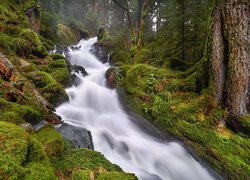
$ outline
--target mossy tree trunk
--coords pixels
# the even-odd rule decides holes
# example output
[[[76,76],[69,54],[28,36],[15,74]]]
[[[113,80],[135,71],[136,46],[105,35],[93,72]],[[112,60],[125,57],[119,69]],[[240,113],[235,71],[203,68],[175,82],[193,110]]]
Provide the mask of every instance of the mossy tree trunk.
[[[142,5],[141,11],[140,14],[141,14],[139,22],[140,22],[139,28],[138,39],[137,45],[137,49],[141,49],[142,45],[143,45],[144,33],[145,23],[145,19],[147,15],[148,8],[148,4],[149,0],[143,0]]]
[[[212,57],[211,59],[214,84],[216,95],[216,104],[223,103],[228,109],[228,113],[227,124],[235,130],[240,130],[237,121],[238,117],[247,114],[247,97],[249,82],[249,47],[250,43],[249,38],[250,2],[247,0],[218,0],[214,15],[212,51]]]

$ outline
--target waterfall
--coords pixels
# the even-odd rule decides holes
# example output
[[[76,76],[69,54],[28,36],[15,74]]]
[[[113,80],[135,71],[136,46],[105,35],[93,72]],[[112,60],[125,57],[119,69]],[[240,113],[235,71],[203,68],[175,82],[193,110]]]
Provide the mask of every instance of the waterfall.
[[[109,68],[109,64],[103,64],[90,52],[92,45],[96,42],[96,38],[92,38],[87,41],[82,40],[78,45],[80,49],[69,52],[69,60],[72,65],[78,65],[84,67],[88,73],[84,78],[81,74],[77,74],[81,81],[80,85],[71,87],[65,90],[70,97],[69,101],[56,108],[56,113],[61,116],[66,123],[76,126],[83,127],[91,131],[95,150],[100,152],[113,163],[119,165],[124,171],[134,173],[139,179],[146,180],[198,180],[207,180],[214,179],[202,165],[191,156],[182,146],[175,142],[163,142],[147,134],[143,131],[131,121],[119,102],[116,90],[107,88],[106,86],[105,71]]]

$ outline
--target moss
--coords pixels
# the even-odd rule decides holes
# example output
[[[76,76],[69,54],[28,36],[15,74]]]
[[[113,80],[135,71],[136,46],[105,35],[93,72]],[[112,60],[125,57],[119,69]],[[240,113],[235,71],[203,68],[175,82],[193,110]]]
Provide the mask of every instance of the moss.
[[[54,60],[66,59],[65,58],[65,57],[58,53],[54,53],[49,56]]]
[[[105,29],[106,28],[100,27],[99,30],[99,32],[97,36],[98,40],[98,42],[111,41],[112,39],[108,33]]]
[[[249,116],[240,117],[238,121],[238,122],[241,127],[242,131],[248,134],[249,136],[250,134],[250,116],[248,115]]]
[[[1,121],[11,122],[16,124],[20,124],[25,122],[26,121],[33,124],[37,123],[43,119],[43,114],[32,107],[31,106],[21,105],[13,102],[9,102],[1,98],[0,97],[0,101],[1,113],[0,112]]]
[[[117,52],[115,51],[112,55],[112,60],[116,63],[114,64],[125,63],[130,63],[131,61],[129,53],[125,51],[121,50]]]
[[[98,152],[92,151],[94,150],[84,149],[72,149],[67,152],[60,161],[57,162],[57,169],[61,169],[65,175],[69,176],[73,171],[75,168],[76,167],[80,169],[91,170],[91,171],[96,169],[103,168],[107,170],[108,171],[116,171],[120,172],[122,171],[118,166],[111,163],[106,159],[105,159],[103,155]],[[79,157],[83,157],[84,158],[79,158]]]
[[[111,180],[109,179],[116,180],[135,180],[138,178],[136,177],[132,174],[127,173],[115,172],[102,172],[104,173],[99,173],[96,179],[99,180]]]
[[[53,105],[57,105],[57,104],[62,102],[68,100],[68,97],[62,85],[57,82],[51,75],[45,72],[33,72],[29,75],[29,79],[39,88],[39,90],[44,97]],[[64,79],[65,77],[58,77],[58,73],[57,75],[58,79],[59,79],[66,83],[67,79],[67,73],[63,74],[66,76],[66,79]]]
[[[49,126],[45,126],[45,127],[39,130],[34,136],[42,145],[46,154],[49,158],[53,158],[62,156],[62,154],[64,150],[64,142],[63,138],[53,127]]]
[[[52,74],[52,75],[56,80],[58,82],[64,86],[64,87],[68,87],[67,86],[69,83],[70,79],[70,75],[68,69],[62,68],[57,68]]]
[[[68,45],[73,44],[77,42],[79,40],[78,35],[73,29],[62,24],[58,24],[57,27],[57,31],[56,33],[61,42],[61,44],[63,44]]]
[[[54,172],[54,168],[48,163],[35,163],[31,162],[33,163],[28,163],[26,166],[24,179],[31,180],[38,179],[40,180],[57,179]]]
[[[78,169],[76,170],[72,173],[72,179],[75,180],[85,179],[86,180],[91,179],[91,174],[94,173],[88,170],[80,170]]]
[[[45,87],[41,90],[42,95],[53,105],[56,106],[61,103],[67,101],[69,99],[68,96],[65,91],[62,85],[58,83],[51,83]]]
[[[10,177],[14,179],[18,179],[23,173],[22,163],[26,160],[27,151],[28,147],[28,134],[22,129],[14,124],[0,121],[0,171],[0,175],[3,179],[7,179]]]
[[[134,61],[137,63],[142,63],[149,62],[150,57],[151,55],[151,51],[150,51],[147,49],[142,49],[139,51],[137,51],[135,57],[134,56]]]

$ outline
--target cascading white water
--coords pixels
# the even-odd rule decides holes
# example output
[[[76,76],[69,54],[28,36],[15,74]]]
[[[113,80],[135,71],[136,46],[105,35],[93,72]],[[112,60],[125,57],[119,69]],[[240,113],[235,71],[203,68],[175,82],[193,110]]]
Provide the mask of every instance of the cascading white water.
[[[118,100],[117,91],[106,87],[105,72],[109,68],[109,64],[102,64],[90,51],[91,47],[97,38],[93,38],[87,41],[80,41],[79,45],[80,49],[69,52],[71,64],[81,66],[85,68],[89,75],[85,77],[79,74],[78,76],[81,80],[80,85],[71,87],[66,90],[70,98],[69,102],[60,105],[56,110],[57,114],[61,116],[67,123],[77,126],[83,127],[91,131],[95,150],[100,152],[113,163],[117,164],[125,171],[135,173],[139,179],[156,180],[160,179],[165,180],[207,180],[214,179],[207,171],[204,167],[203,167],[180,145],[174,142],[160,142],[157,139],[146,134],[134,124],[123,110]]]

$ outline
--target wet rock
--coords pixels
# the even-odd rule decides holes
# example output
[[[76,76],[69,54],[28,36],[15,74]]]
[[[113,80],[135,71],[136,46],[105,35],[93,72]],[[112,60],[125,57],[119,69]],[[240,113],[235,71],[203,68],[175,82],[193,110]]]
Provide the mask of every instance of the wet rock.
[[[62,118],[54,113],[52,112],[51,112],[45,117],[45,121],[51,124],[58,125],[63,123]]]
[[[105,77],[106,75],[107,83],[108,87],[112,88],[116,88],[118,84],[118,68],[116,67],[110,67],[106,72]]]
[[[109,62],[109,57],[110,59],[109,54],[109,52],[106,47],[101,44],[97,43],[93,45],[95,46],[94,47],[91,51],[102,63],[106,63]]]
[[[91,134],[89,131],[84,128],[80,127],[73,126],[65,123],[58,127],[57,128],[58,132],[59,132],[67,139],[71,141],[76,148],[84,148],[93,149],[93,144]]]
[[[87,30],[81,31],[83,30],[78,30],[80,38],[81,39],[88,40],[90,37],[89,32]]]
[[[78,50],[82,47],[80,46],[72,46],[71,48],[74,52],[74,50]]]
[[[43,120],[44,121],[41,121],[38,123],[34,125],[33,126],[34,130],[37,131],[48,125],[48,122],[47,122]]]
[[[85,69],[86,68],[84,68],[81,66],[73,65],[71,68],[73,72],[80,73],[81,73],[85,76],[88,75],[88,74]]]

